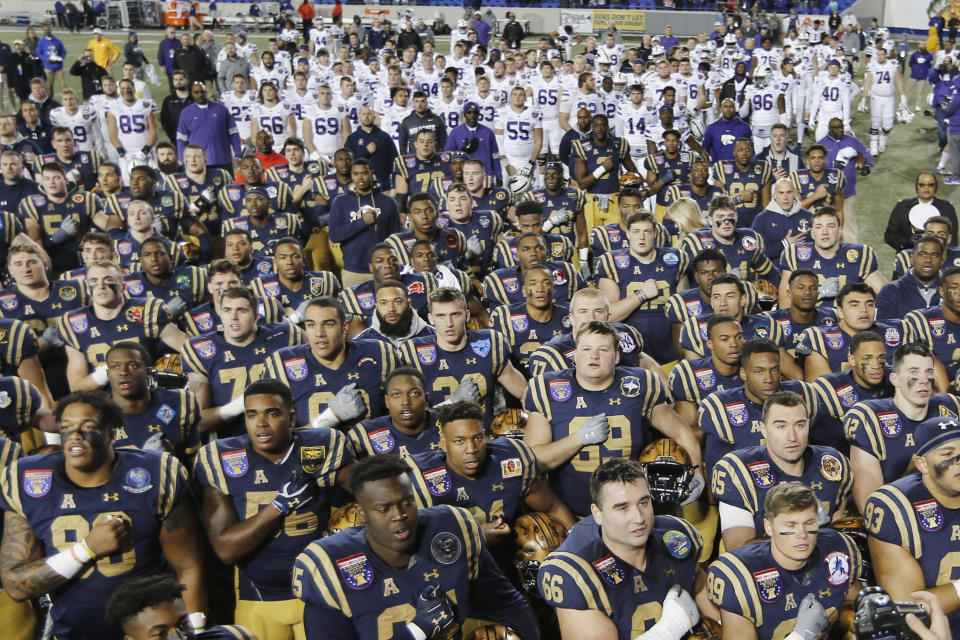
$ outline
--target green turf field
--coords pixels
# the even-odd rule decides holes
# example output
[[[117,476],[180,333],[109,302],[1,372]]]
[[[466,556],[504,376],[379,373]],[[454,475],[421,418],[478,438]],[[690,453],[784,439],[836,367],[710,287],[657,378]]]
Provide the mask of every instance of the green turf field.
[[[897,125],[890,137],[887,150],[868,177],[858,179],[858,216],[860,223],[861,242],[870,244],[877,251],[882,273],[889,278],[892,269],[894,252],[883,242],[883,232],[892,207],[899,199],[914,195],[913,183],[919,170],[935,169],[938,159],[936,124],[933,118],[918,113],[913,123],[907,126]],[[54,33],[63,40],[68,50],[66,65],[68,70],[91,37],[89,33],[79,34],[62,33],[58,31]],[[141,43],[149,59],[154,59],[163,32],[140,30],[139,34]],[[854,113],[853,126],[857,135],[866,146],[869,142],[869,114]],[[8,43],[24,35],[25,29],[0,28],[0,39]],[[960,204],[960,192],[954,187],[941,186],[939,196]],[[105,33],[122,51],[127,36],[124,31]],[[262,48],[266,47],[269,35],[250,33],[250,39]],[[67,83],[79,91],[80,79],[67,74]],[[448,39],[440,37],[437,48],[443,53],[449,49]],[[164,85],[155,89],[155,97],[166,91],[164,78]],[[115,65],[114,72],[115,77],[120,77],[120,65]],[[804,145],[813,144],[812,135],[808,134]],[[626,43],[628,47],[635,44],[628,39]],[[222,39],[222,32],[217,32],[218,39]],[[857,100],[853,100],[852,109],[856,107]],[[856,79],[862,84],[862,76]]]

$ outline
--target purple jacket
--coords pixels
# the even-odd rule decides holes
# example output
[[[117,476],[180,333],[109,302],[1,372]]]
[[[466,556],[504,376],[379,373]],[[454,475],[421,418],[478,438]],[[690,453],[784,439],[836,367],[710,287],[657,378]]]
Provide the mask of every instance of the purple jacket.
[[[491,28],[489,24],[482,20],[473,20],[471,27],[477,31],[477,39],[479,43],[485,46],[487,45],[491,38]]]
[[[171,40],[164,36],[160,43],[158,53],[158,62],[164,69],[167,75],[172,74],[174,70],[173,65],[173,59],[175,51],[181,48],[181,44],[179,40],[175,38]]]
[[[740,138],[752,139],[752,131],[750,126],[737,115],[732,120],[726,121],[722,117],[712,123],[706,128],[702,142],[703,147],[710,155],[711,161],[725,160],[730,161],[734,160],[733,150],[735,141]]]
[[[833,168],[837,153],[842,149],[848,147],[854,148],[858,154],[862,154],[866,157],[867,165],[873,168],[874,160],[868,149],[856,138],[845,134],[840,140],[835,140],[828,135],[818,141],[818,144],[825,146],[828,151],[826,160],[828,167]],[[850,161],[842,168],[845,178],[844,198],[856,196],[856,184],[857,172],[854,161]]]
[[[498,179],[502,174],[499,150],[493,130],[481,124],[478,125],[476,130],[470,131],[466,124],[460,124],[449,133],[445,147],[445,151],[465,151],[471,158],[481,161],[484,165],[486,174]]]

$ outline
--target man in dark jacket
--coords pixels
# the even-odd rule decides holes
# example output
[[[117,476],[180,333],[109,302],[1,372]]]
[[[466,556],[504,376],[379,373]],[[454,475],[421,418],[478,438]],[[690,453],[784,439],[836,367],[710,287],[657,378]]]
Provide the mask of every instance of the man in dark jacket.
[[[184,108],[193,102],[189,89],[189,85],[186,73],[181,70],[173,71],[172,78],[174,92],[164,98],[161,107],[160,119],[162,127],[170,140],[175,140],[178,128],[180,115]]]
[[[506,13],[507,22],[504,27],[501,37],[506,40],[510,48],[518,50],[521,48],[521,43],[525,35],[523,28],[517,21],[514,13],[511,11]]]
[[[14,40],[14,50],[11,54],[5,68],[11,89],[21,101],[27,99],[30,92],[30,80],[36,77],[43,77],[43,66],[39,58],[28,51],[21,40]]]
[[[354,159],[368,159],[372,163],[375,175],[379,184],[385,189],[392,188],[391,181],[392,169],[397,155],[397,149],[389,134],[381,129],[375,124],[376,112],[369,106],[363,106],[360,111],[359,118],[360,127],[351,133],[345,142],[344,147],[352,153]]]
[[[164,38],[160,42],[157,58],[159,64],[167,75],[170,94],[174,91],[172,78],[172,74],[174,70],[173,59],[176,51],[181,47],[181,42],[175,37],[175,31],[173,27],[167,27]]]
[[[204,52],[198,47],[189,35],[182,35],[180,41],[182,46],[174,53],[173,66],[174,70],[181,70],[186,73],[190,82],[204,82],[213,77],[211,62]]]
[[[108,72],[94,61],[94,55],[93,51],[89,49],[85,49],[79,59],[75,61],[70,70],[70,74],[81,78],[82,90],[84,100],[87,101],[93,95],[102,93],[100,84],[100,80],[103,76],[108,75]]]
[[[418,131],[425,129],[434,130],[437,149],[443,149],[446,142],[447,133],[443,118],[435,114],[429,109],[427,94],[422,91],[414,91],[413,96],[413,103],[414,111],[401,122],[398,133],[398,144],[402,154],[411,154],[415,152],[413,142]]]
[[[415,47],[419,53],[423,48],[423,44],[419,34],[413,28],[412,22],[407,20],[397,38],[397,47],[400,52],[411,46]]]
[[[918,175],[915,184],[916,197],[901,199],[893,208],[884,235],[884,241],[896,251],[913,248],[915,241],[923,234],[925,221],[930,217],[941,215],[950,220],[955,230],[958,223],[955,208],[948,200],[937,198],[938,181],[934,172],[923,172]],[[956,232],[950,244],[956,246]]]

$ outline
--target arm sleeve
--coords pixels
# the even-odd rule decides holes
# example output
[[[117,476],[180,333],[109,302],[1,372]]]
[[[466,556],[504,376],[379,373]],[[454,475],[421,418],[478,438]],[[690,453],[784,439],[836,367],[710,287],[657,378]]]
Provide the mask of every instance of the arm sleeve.
[[[480,553],[479,573],[471,592],[471,617],[493,620],[514,629],[523,640],[537,640],[540,636],[529,605],[506,577],[493,559],[488,550],[484,549]]]

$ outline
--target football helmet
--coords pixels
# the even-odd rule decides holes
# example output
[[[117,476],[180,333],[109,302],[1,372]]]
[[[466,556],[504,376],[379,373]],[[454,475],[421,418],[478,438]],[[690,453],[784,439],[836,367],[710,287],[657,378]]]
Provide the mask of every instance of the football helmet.
[[[724,36],[724,46],[729,50],[733,50],[739,47],[736,35],[732,33],[729,33]]]
[[[477,628],[467,636],[464,636],[464,640],[521,640],[520,636],[510,628],[499,624],[483,625]]]
[[[873,570],[868,542],[868,534],[864,519],[859,516],[851,516],[841,518],[826,525],[826,527],[844,533],[854,540],[861,554],[862,565],[861,576],[861,584],[864,586],[876,584]]]
[[[508,188],[514,196],[518,196],[527,192],[531,186],[531,178],[523,173],[518,173],[511,176],[508,181]]]
[[[720,640],[721,636],[721,632],[720,625],[713,621],[707,618],[701,617],[700,622],[695,625],[687,637],[687,640]]]
[[[759,65],[754,74],[754,84],[760,88],[764,88],[768,86],[772,78],[772,71],[769,65]]]
[[[560,546],[567,536],[566,530],[555,518],[544,512],[532,512],[518,516],[513,525],[514,565],[519,574],[523,591],[529,595],[537,595],[537,577],[540,566],[550,552]]]
[[[687,453],[672,439],[662,438],[645,447],[638,460],[646,472],[651,495],[654,501],[666,504],[679,504],[687,497],[696,467],[691,461]]]
[[[702,140],[705,130],[702,117],[699,113],[693,112],[688,112],[688,127],[691,134],[698,141]]]
[[[640,188],[643,183],[643,178],[638,173],[630,172],[620,175],[618,181],[621,188],[627,188],[631,187]]]
[[[356,502],[350,502],[332,511],[328,520],[327,530],[332,533],[347,529],[364,524],[365,520],[364,514]]]
[[[912,122],[915,116],[914,112],[910,108],[907,104],[900,104],[897,110],[896,114],[898,122],[902,124],[908,124]]]
[[[651,56],[653,59],[664,58],[666,55],[666,49],[661,45],[657,44],[652,47],[651,52]]]
[[[526,425],[528,414],[520,409],[506,409],[506,410],[494,417],[490,427],[490,430],[494,437],[506,437],[514,439],[522,439],[524,435],[524,429]]]

